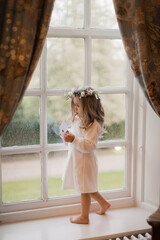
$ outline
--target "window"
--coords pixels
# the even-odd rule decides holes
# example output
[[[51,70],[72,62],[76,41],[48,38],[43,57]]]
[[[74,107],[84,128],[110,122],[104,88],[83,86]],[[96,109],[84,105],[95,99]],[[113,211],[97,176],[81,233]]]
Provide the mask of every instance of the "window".
[[[1,140],[1,197],[1,208],[2,212],[15,210],[30,209],[42,207],[57,206],[79,202],[79,196],[72,190],[62,190],[61,187],[62,182],[61,178],[67,154],[67,149],[58,134],[58,127],[63,119],[66,120],[70,111],[70,103],[66,101],[64,96],[66,92],[73,88],[85,85],[90,85],[96,88],[101,92],[103,105],[105,110],[105,124],[106,132],[100,140],[97,147],[97,153],[99,161],[99,190],[103,191],[103,195],[109,199],[114,199],[127,197],[131,197],[131,159],[132,119],[133,104],[132,103],[132,91],[131,76],[115,16],[112,1],[102,0],[60,0],[55,2],[55,6],[47,37],[42,54],[29,86],[21,103],[7,130]]]

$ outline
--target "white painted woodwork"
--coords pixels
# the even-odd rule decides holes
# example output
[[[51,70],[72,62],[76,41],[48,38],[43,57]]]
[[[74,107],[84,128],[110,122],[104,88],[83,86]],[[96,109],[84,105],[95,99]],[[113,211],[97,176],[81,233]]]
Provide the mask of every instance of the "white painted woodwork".
[[[54,210],[53,208],[47,213],[42,216],[46,219],[32,220],[29,221],[6,224],[0,226],[0,240],[28,240],[40,240],[54,240],[52,239],[61,240],[73,240],[77,239],[81,240],[94,239],[109,239],[122,238],[123,236],[134,235],[150,232],[151,228],[146,221],[146,220],[150,214],[150,212],[140,208],[133,208],[113,209],[109,210],[105,215],[101,216],[94,213],[90,213],[90,224],[86,225],[72,224],[69,221],[69,216],[57,217],[53,217]],[[28,218],[28,211],[26,214],[28,220],[30,219],[30,215]],[[12,222],[12,215],[10,219]],[[24,218],[21,216],[20,220]],[[37,214],[36,217],[40,217]],[[4,216],[4,222],[6,219]],[[49,216],[49,218],[46,217]]]
[[[25,96],[40,96],[40,121],[41,125],[40,130],[40,145],[26,146],[18,146],[2,148],[0,146],[0,154],[4,155],[8,155],[26,153],[41,153],[41,186],[42,194],[41,199],[38,199],[22,201],[6,203],[2,203],[2,190],[0,184],[0,212],[8,214],[14,212],[15,220],[17,215],[17,220],[20,213],[19,211],[27,210],[28,217],[35,213],[38,214],[40,207],[42,212],[49,213],[50,206],[54,208],[55,213],[61,215],[64,208],[67,213],[72,213],[72,208],[74,213],[78,211],[80,198],[79,195],[65,196],[56,197],[52,198],[48,198],[47,179],[47,154],[51,151],[63,151],[68,148],[63,144],[51,144],[47,145],[47,96],[63,96],[69,89],[60,88],[54,89],[47,89],[47,43],[45,42],[40,61],[40,88],[36,89],[29,89],[25,92]],[[125,94],[126,98],[126,138],[123,140],[106,141],[98,143],[98,148],[121,146],[126,148],[125,155],[125,178],[124,189],[109,191],[104,191],[102,192],[105,198],[113,202],[113,207],[135,206],[135,177],[136,171],[135,167],[136,153],[137,123],[138,114],[137,111],[137,89],[133,87],[133,83],[132,74],[129,68],[128,62],[127,81],[126,87],[114,87],[98,88],[99,91],[104,94]],[[84,85],[91,85],[91,63],[92,43],[92,39],[121,39],[120,33],[118,29],[96,29],[90,27],[90,8],[91,2],[88,0],[84,2],[84,24],[83,28],[56,28],[50,27],[47,36],[49,38],[84,38],[84,44]],[[2,180],[1,167],[0,165],[0,180]]]

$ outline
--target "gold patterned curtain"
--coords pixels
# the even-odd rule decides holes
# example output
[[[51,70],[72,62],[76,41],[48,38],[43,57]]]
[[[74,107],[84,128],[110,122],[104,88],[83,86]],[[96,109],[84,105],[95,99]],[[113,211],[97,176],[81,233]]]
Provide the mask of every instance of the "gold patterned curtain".
[[[7,127],[13,116],[23,96],[26,89],[29,84],[31,77],[39,59],[45,39],[47,32],[53,7],[55,0],[0,0],[0,137]]]
[[[148,101],[156,113],[160,118],[160,0],[113,0],[116,14],[124,45],[126,51],[130,61],[131,67]]]

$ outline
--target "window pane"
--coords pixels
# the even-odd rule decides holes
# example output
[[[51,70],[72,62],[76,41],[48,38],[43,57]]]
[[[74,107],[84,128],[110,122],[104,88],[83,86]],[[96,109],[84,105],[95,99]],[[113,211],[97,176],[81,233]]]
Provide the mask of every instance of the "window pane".
[[[108,94],[102,96],[102,103],[104,108],[105,114],[105,127],[106,133],[104,133],[102,138],[100,139],[103,140],[123,139],[125,139],[125,114],[126,110],[125,105],[125,95],[123,94]]]
[[[48,39],[47,41],[47,45],[48,53],[47,51],[48,71],[48,87],[53,88],[65,88],[70,87],[68,88],[77,87],[83,85],[84,77],[84,43],[83,39],[72,39],[67,38],[65,39]]]
[[[124,86],[126,83],[126,68],[127,64],[126,60],[127,60],[123,45],[121,40],[113,40],[99,39],[97,40],[93,40],[92,43],[92,86],[96,87],[115,86]]]
[[[98,178],[99,186],[99,190],[108,190],[119,189],[124,187],[124,177],[125,157],[125,149],[122,147],[118,147],[118,146],[114,148],[109,148],[99,149],[97,150],[97,154],[99,170],[99,180]]]
[[[83,27],[83,22],[84,8],[83,3],[84,5],[84,0],[57,0],[59,1],[55,1],[54,8],[52,15],[50,24],[51,26],[62,27]]]
[[[92,27],[101,28],[107,28],[118,29],[118,26],[115,14],[114,6],[112,1],[104,0],[92,0],[91,3],[91,25]]]
[[[40,155],[35,153],[33,154],[23,154],[6,156],[2,156],[2,198],[3,202],[31,199],[40,198],[41,196],[41,180],[40,176],[41,174],[40,159]]]
[[[75,193],[75,191],[73,190],[63,190],[62,187],[62,176],[65,168],[65,164],[67,159],[67,151],[63,151],[61,152],[50,152],[48,155],[48,195],[49,197],[61,195],[66,195]]]
[[[14,117],[8,127],[2,138],[2,147],[13,146],[32,145],[39,144],[40,140],[39,141],[40,136],[39,115],[39,97],[33,97],[27,96],[25,97],[24,97],[15,114]]]
[[[70,111],[70,100],[67,101],[65,96],[55,96],[53,97],[48,97],[48,102],[47,100],[48,106],[48,128],[47,126],[48,132],[48,143],[58,143],[63,142],[61,137],[59,135],[59,127],[62,122],[63,121],[67,122],[68,125],[69,120],[68,122]]]
[[[32,76],[29,86],[29,88],[39,88],[40,86],[40,62],[39,62]]]

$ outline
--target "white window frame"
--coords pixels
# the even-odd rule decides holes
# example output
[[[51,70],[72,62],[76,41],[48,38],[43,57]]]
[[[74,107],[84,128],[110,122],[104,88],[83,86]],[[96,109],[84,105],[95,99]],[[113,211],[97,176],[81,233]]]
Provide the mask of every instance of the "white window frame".
[[[41,185],[42,199],[37,199],[12,202],[2,203],[2,186],[0,183],[0,213],[9,213],[15,211],[48,208],[54,207],[55,212],[52,215],[62,214],[61,208],[65,209],[63,213],[69,213],[76,212],[79,208],[80,196],[78,195],[59,196],[59,197],[48,198],[47,187],[47,154],[52,151],[63,151],[68,149],[62,144],[47,144],[47,96],[63,96],[66,89],[47,89],[47,43],[45,42],[40,60],[40,89],[27,89],[25,96],[39,96],[40,100],[40,145],[26,146],[20,146],[0,148],[0,155],[24,154],[27,153],[41,153]],[[126,98],[126,112],[127,113],[125,124],[126,138],[123,140],[116,140],[101,142],[98,143],[98,148],[114,147],[118,145],[126,148],[125,155],[125,179],[124,189],[108,191],[103,191],[102,193],[105,198],[113,202],[112,205],[117,206],[133,206],[134,204],[135,189],[133,173],[132,169],[133,165],[133,160],[135,159],[134,144],[134,134],[135,124],[136,108],[137,102],[133,99],[133,92],[135,97],[136,92],[133,85],[134,80],[128,63],[127,84],[125,87],[108,87],[100,89],[103,94],[125,94]],[[92,39],[121,39],[120,33],[118,29],[114,30],[110,29],[107,30],[90,28],[90,8],[91,0],[84,0],[84,27],[79,29],[71,28],[54,28],[50,26],[48,31],[47,38],[84,38],[85,54],[84,79],[85,85],[90,85],[91,81],[91,62],[92,44],[91,46]],[[1,161],[0,159],[0,180],[2,183]]]

